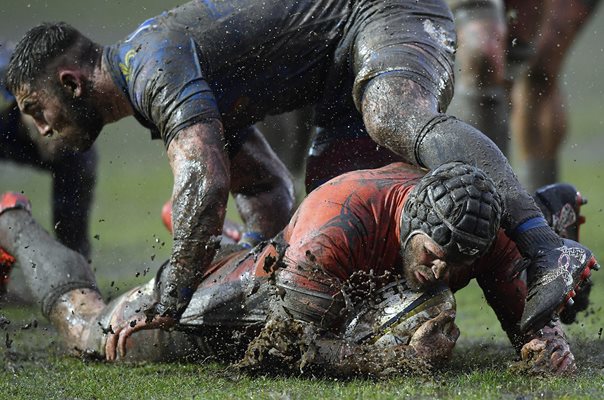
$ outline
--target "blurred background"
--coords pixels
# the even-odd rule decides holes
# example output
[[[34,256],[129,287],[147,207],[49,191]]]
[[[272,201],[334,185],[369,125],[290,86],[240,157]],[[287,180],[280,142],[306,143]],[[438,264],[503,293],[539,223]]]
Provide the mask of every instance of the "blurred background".
[[[121,285],[109,285],[108,282],[119,282],[124,285],[148,279],[135,274],[148,267],[153,271],[170,253],[170,237],[160,221],[160,209],[171,193],[172,178],[162,141],[151,141],[149,133],[132,118],[107,126],[97,142],[100,158],[98,180],[91,230],[93,249],[93,264],[102,287],[116,289]],[[566,91],[570,113],[570,133],[564,145],[561,169],[563,180],[576,184],[590,203],[583,209],[588,221],[581,238],[604,260],[604,238],[600,229],[604,222],[604,112],[604,31],[604,6],[597,14],[584,29],[567,60],[562,81]],[[68,0],[34,0],[30,1],[3,1],[0,7],[0,39],[16,41],[31,27],[43,21],[66,21],[100,43],[109,44],[123,38],[144,20],[181,3],[181,1],[149,0],[142,1]],[[0,163],[0,191],[12,190],[24,192],[33,201],[33,214],[48,228],[50,224],[50,178],[47,174],[8,163]],[[289,146],[284,141],[273,141],[275,147]],[[231,206],[230,217],[237,218]]]

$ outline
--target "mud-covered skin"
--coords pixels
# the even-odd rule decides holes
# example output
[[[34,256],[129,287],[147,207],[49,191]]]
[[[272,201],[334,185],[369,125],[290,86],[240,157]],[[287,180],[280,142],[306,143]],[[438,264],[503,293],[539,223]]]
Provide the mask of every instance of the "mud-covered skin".
[[[437,318],[403,346],[382,348],[364,345],[350,352],[350,343],[342,341],[343,325],[360,300],[372,300],[384,284],[400,278],[398,273],[406,267],[401,264],[399,229],[400,213],[407,195],[423,172],[406,164],[394,164],[377,170],[353,172],[342,176],[315,190],[302,204],[284,234],[249,251],[230,253],[212,263],[173,330],[138,330],[126,339],[115,327],[139,325],[139,314],[156,302],[155,287],[163,281],[169,264],[148,284],[133,289],[107,306],[99,302],[96,290],[86,290],[81,276],[72,273],[68,255],[75,254],[57,242],[42,242],[45,260],[53,269],[43,266],[28,270],[27,284],[40,296],[47,297],[39,282],[49,283],[48,276],[64,276],[63,286],[55,291],[54,301],[45,302],[46,313],[65,335],[80,335],[77,352],[113,359],[159,360],[202,355],[232,360],[242,357],[248,344],[257,336],[257,341],[249,347],[248,355],[277,354],[270,350],[283,341],[283,362],[297,356],[295,367],[314,364],[335,370],[380,375],[379,352],[384,352],[388,365],[384,372],[409,371],[412,363],[397,357],[422,353],[420,366],[446,361],[457,335],[451,314]],[[514,345],[519,348],[534,338],[520,334],[518,323],[523,310],[527,289],[517,267],[521,258],[513,242],[500,231],[493,248],[473,264],[464,268],[452,267],[447,282],[451,289],[459,290],[475,277]],[[16,239],[4,223],[11,214],[26,218],[32,231],[40,229],[25,210],[9,210],[0,215],[0,245]],[[273,322],[284,316],[287,330],[279,340],[273,340]],[[296,315],[288,313],[296,303],[308,306]],[[77,271],[91,270],[79,256],[80,265]],[[430,345],[437,337],[439,346],[430,353]],[[6,249],[24,255],[9,245]],[[117,337],[124,340],[116,348]],[[30,245],[30,252],[40,250]]]
[[[530,191],[558,180],[558,151],[567,131],[567,113],[559,82],[562,65],[577,35],[594,10],[597,2],[576,0],[519,1],[515,0],[448,0],[456,18],[459,43],[459,62],[461,70],[459,80],[462,85],[460,107],[464,111],[459,115],[494,139],[498,145],[507,144],[509,130],[514,140],[519,163],[517,170],[525,187]],[[539,320],[551,318],[551,313],[563,302],[572,285],[564,284],[560,280],[545,284],[543,276],[557,270],[557,253],[547,259],[541,255],[553,252],[562,244],[546,226],[516,234],[509,230],[522,253],[533,261],[529,270],[530,294],[523,326],[528,326]],[[584,251],[581,245],[573,244],[577,251]],[[507,107],[501,107],[502,103],[521,106]],[[566,278],[569,282],[578,278],[573,276]]]
[[[521,187],[508,162],[496,145],[480,132],[466,123],[438,112],[437,101],[416,84],[404,78],[384,76],[373,79],[366,89],[363,99],[363,109],[372,109],[364,113],[365,123],[370,133],[378,142],[385,143],[392,149],[403,149],[403,157],[431,170],[446,162],[459,161],[479,167],[495,182],[504,202],[504,210],[502,225],[506,230],[511,230],[525,220],[541,215],[541,212],[530,195]],[[467,144],[472,142],[472,151],[467,151]]]
[[[559,321],[553,321],[533,335],[521,349],[521,360],[512,368],[518,372],[534,375],[567,374],[573,374],[577,369],[574,358],[564,332]]]
[[[173,247],[169,265],[159,285],[159,313],[174,317],[178,316],[186,306],[212,259],[218,244],[225,213],[229,187],[229,161],[223,149],[221,138],[213,135],[213,131],[222,129],[219,120],[206,124],[197,124],[180,132],[168,149],[168,155],[174,175],[174,182],[172,198],[173,228]]]
[[[448,161],[460,161],[480,167],[495,183],[502,197],[504,208],[501,225],[514,240],[521,253],[531,260],[529,271],[529,284],[533,295],[528,298],[527,310],[523,319],[523,329],[535,329],[543,319],[549,320],[552,314],[562,303],[572,287],[564,282],[580,279],[578,275],[567,274],[554,281],[545,282],[541,277],[551,271],[557,270],[554,253],[562,244],[562,240],[547,224],[534,200],[521,186],[504,156],[492,141],[471,126],[450,116],[437,113],[435,99],[431,102],[420,101],[429,97],[412,95],[423,90],[409,80],[393,77],[386,79],[381,76],[369,83],[364,96],[364,107],[373,107],[374,111],[366,114],[365,122],[370,133],[382,136],[377,141],[390,141],[395,146],[406,150],[406,157],[412,157],[418,164],[432,169]],[[584,252],[589,250],[577,243],[568,245]],[[467,143],[472,143],[472,151],[467,151]],[[531,226],[521,224],[527,223],[538,222]],[[400,85],[393,85],[397,80]],[[546,252],[552,256],[545,257]]]
[[[312,322],[320,321],[323,326],[333,326],[342,318],[338,311],[344,307],[344,302],[337,295],[343,283],[359,270],[379,276],[389,271],[394,274],[402,274],[403,260],[400,253],[399,220],[407,195],[423,174],[421,170],[399,163],[375,170],[358,171],[340,176],[309,194],[284,231],[284,239],[290,244],[285,253],[286,263],[300,267],[281,269],[276,278],[277,286],[285,290],[282,306],[298,318]],[[522,343],[524,336],[519,330],[518,323],[523,311],[527,288],[526,284],[515,270],[515,265],[522,258],[513,242],[500,230],[495,243],[489,251],[469,268],[450,271],[449,285],[452,290],[459,290],[475,278],[483,289],[487,300],[497,315],[513,343]],[[303,313],[299,312],[304,304],[312,304]]]
[[[323,2],[267,3],[242,0],[232,4],[194,1],[145,22],[124,41],[106,48],[103,55],[103,66],[109,70],[115,83],[128,97],[138,119],[162,137],[168,149],[175,178],[173,210],[175,241],[170,271],[162,283],[158,309],[167,315],[178,315],[200,278],[189,264],[195,262],[202,271],[212,257],[210,238],[220,233],[217,227],[222,225],[228,176],[227,160],[223,150],[225,146],[232,156],[246,135],[246,127],[269,113],[279,112],[307,104],[318,103],[317,124],[325,126],[340,121],[337,114],[350,115],[355,112],[351,97],[341,93],[352,92],[360,109],[359,97],[366,82],[382,72],[393,72],[416,80],[445,105],[452,95],[452,59],[454,44],[452,19],[448,9],[439,1],[415,3],[411,10],[406,1],[389,1],[384,4],[360,0],[351,5],[347,0],[327,0]],[[204,130],[204,138],[191,153],[203,166],[194,164],[192,157],[176,154],[186,148],[174,143],[191,130]],[[396,25],[403,22],[406,29],[384,33],[384,24]],[[351,62],[354,66],[354,77],[344,71]],[[217,20],[230,29],[215,29]],[[209,215],[208,208],[217,204],[217,211]],[[190,159],[187,163],[179,163],[177,157]],[[416,42],[415,46],[400,46]],[[341,129],[337,135],[347,135]]]
[[[99,60],[88,57],[85,67],[68,76],[73,86],[61,81],[61,88],[74,97],[86,87],[101,88],[119,107],[109,110],[101,104],[88,104],[104,124],[132,114],[157,137],[161,137],[167,147],[175,180],[173,195],[175,241],[170,269],[162,283],[156,311],[176,317],[183,308],[212,257],[214,240],[222,223],[229,184],[228,156],[234,157],[249,132],[248,126],[268,115],[316,103],[318,127],[338,127],[331,134],[342,137],[359,135],[347,128],[351,116],[357,119],[362,92],[367,82],[382,73],[409,77],[446,105],[452,94],[453,24],[450,12],[441,1],[388,0],[383,2],[364,0],[278,1],[237,0],[233,2],[193,1],[145,22],[123,41],[105,48]],[[29,87],[20,87],[20,108],[36,110],[33,102],[52,110],[53,121],[39,121],[48,135],[54,128],[67,131],[73,144],[84,136],[67,116],[68,101],[44,98]],[[202,134],[204,139],[192,146],[188,136]],[[81,44],[96,50],[98,45],[79,37]],[[70,65],[68,51],[57,69]]]
[[[167,146],[180,129],[209,119],[220,118],[224,126],[227,149],[231,156],[245,139],[245,128],[266,116],[316,103],[315,125],[334,139],[367,137],[359,113],[361,96],[366,83],[380,73],[397,73],[417,82],[440,100],[444,109],[452,96],[452,64],[454,49],[454,32],[451,14],[441,1],[390,0],[385,2],[333,0],[285,2],[275,1],[239,0],[227,3],[194,1],[145,22],[125,40],[105,49],[102,62],[110,72],[114,81],[129,97],[138,120],[152,129],[154,137],[162,137]],[[326,155],[322,162],[336,169],[325,180],[339,174],[337,168]],[[382,165],[394,160],[384,159]],[[360,167],[379,166],[366,164]]]
[[[89,289],[77,289],[68,291],[60,296],[56,301],[47,317],[51,322],[65,342],[70,348],[66,349],[75,355],[92,354],[88,345],[94,335],[93,331],[101,328],[93,323],[99,312],[106,306],[100,294],[97,290]]]

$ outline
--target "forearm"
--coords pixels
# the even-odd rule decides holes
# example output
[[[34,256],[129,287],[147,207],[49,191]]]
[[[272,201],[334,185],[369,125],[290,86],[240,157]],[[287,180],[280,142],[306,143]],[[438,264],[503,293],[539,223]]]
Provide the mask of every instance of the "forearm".
[[[167,315],[178,315],[186,306],[194,290],[201,280],[211,262],[218,245],[228,199],[229,177],[229,164],[223,149],[222,136],[216,134],[217,127],[210,124],[196,125],[181,132],[173,141],[169,148],[168,153],[174,174],[174,184],[172,200],[173,249],[169,265],[162,274],[159,284],[159,297],[158,312]]]
[[[251,130],[240,150],[232,160],[232,175],[231,190],[239,212],[245,224],[246,231],[258,233],[265,238],[270,238],[279,232],[287,223],[291,215],[295,199],[292,179],[288,170],[272,150],[262,135],[257,129],[250,127]]]

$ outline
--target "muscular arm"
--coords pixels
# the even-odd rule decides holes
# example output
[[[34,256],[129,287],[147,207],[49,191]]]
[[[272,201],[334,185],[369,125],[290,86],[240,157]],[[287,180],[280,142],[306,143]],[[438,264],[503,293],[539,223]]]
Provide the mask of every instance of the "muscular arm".
[[[231,167],[232,176],[231,185],[231,192],[236,202],[238,210],[245,224],[246,232],[258,232],[265,238],[270,238],[279,232],[287,223],[291,214],[295,199],[292,179],[290,174],[285,166],[273,151],[260,132],[254,127],[249,127],[250,132],[238,153],[233,157]]]
[[[528,337],[520,331],[519,324],[524,307],[527,293],[527,285],[517,268],[523,260],[515,245],[501,230],[491,252],[479,261],[476,278],[478,283],[483,291],[486,300],[495,313],[509,339],[517,351],[528,341]]]
[[[213,258],[224,219],[230,183],[229,164],[222,138],[222,125],[217,119],[209,122],[196,124],[180,131],[168,148],[168,155],[174,176],[174,183],[172,199],[173,219],[173,233],[174,243],[169,265],[164,272],[159,283],[159,302],[156,311],[161,314],[176,316],[186,307],[195,288],[200,281],[205,270]]]

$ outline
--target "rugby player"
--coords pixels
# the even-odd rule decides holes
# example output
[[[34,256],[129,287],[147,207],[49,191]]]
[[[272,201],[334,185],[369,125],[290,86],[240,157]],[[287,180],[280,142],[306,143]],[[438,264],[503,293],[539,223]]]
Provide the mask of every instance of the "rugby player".
[[[14,97],[7,89],[5,83],[5,75],[13,47],[6,43],[0,43],[0,161],[17,163],[46,171],[52,175],[52,201],[53,223],[57,238],[64,244],[74,250],[79,252],[86,258],[90,257],[89,221],[96,178],[97,157],[95,147],[81,153],[69,151],[65,152],[55,152],[52,148],[54,143],[38,134],[30,119],[21,115]],[[6,292],[9,272],[7,264],[0,261],[0,296]]]
[[[492,139],[507,156],[509,152],[510,125],[514,148],[518,150],[517,159],[519,163],[517,170],[525,187],[530,191],[558,181],[558,152],[567,132],[567,110],[560,85],[562,68],[567,55],[579,33],[595,10],[599,0],[548,0],[544,1],[518,0],[446,0],[454,13],[458,38],[458,49],[457,58],[461,72],[457,75],[456,100],[459,106],[457,116],[469,122]]]
[[[135,288],[106,305],[98,292],[93,274],[77,254],[52,241],[30,216],[26,198],[5,194],[0,209],[0,245],[19,260],[40,263],[34,268],[25,268],[26,280],[42,305],[42,311],[57,328],[65,341],[77,354],[95,354],[108,359],[162,360],[190,356],[196,353],[230,359],[241,357],[248,344],[257,360],[276,354],[272,350],[263,355],[255,342],[277,317],[315,328],[308,354],[298,357],[296,365],[315,364],[336,372],[376,372],[355,357],[370,345],[373,353],[419,358],[433,365],[448,359],[460,332],[454,324],[455,304],[448,288],[456,292],[475,277],[514,346],[535,371],[562,373],[574,370],[574,359],[558,320],[553,320],[537,331],[522,332],[519,325],[528,292],[516,246],[499,227],[503,204],[492,181],[479,169],[460,163],[448,163],[425,175],[423,171],[400,162],[378,169],[349,172],[317,188],[303,202],[283,232],[271,241],[263,242],[251,251],[243,250],[216,258],[173,330],[135,330],[141,309],[147,309],[159,299],[154,289],[169,271],[164,264],[153,281]],[[586,278],[597,264],[588,251],[576,257],[568,256],[577,248],[563,248],[567,269],[579,268]],[[303,337],[306,329],[296,331]]]
[[[588,251],[579,244],[564,243],[547,224],[531,196],[521,187],[504,156],[490,140],[466,123],[444,114],[452,95],[455,36],[452,14],[442,0],[326,0],[282,1],[237,0],[226,2],[196,0],[146,21],[123,41],[102,47],[66,24],[45,24],[32,28],[18,44],[8,72],[8,82],[22,111],[33,116],[40,132],[68,147],[83,150],[92,144],[104,125],[132,114],[152,131],[152,136],[163,140],[174,176],[173,203],[174,242],[171,260],[158,287],[160,299],[152,311],[159,317],[137,325],[136,330],[176,324],[210,265],[224,217],[227,194],[235,179],[250,185],[276,162],[273,158],[249,154],[245,169],[236,162],[251,141],[262,141],[258,132],[249,126],[265,116],[314,103],[317,131],[307,162],[307,185],[309,190],[339,174],[353,169],[380,166],[399,158],[430,169],[453,160],[481,167],[502,191],[504,211],[502,225],[531,263],[528,272],[530,292],[521,327],[527,330],[546,322],[581,278],[560,269],[557,262],[566,246],[573,246],[579,255]],[[248,208],[258,214],[257,220],[276,223],[287,208],[272,196],[270,206]]]

